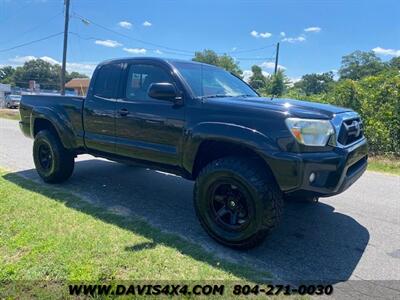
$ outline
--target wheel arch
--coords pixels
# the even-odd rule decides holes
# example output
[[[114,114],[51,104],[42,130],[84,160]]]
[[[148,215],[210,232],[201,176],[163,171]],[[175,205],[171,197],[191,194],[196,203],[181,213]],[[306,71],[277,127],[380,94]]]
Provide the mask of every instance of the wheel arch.
[[[267,161],[260,155],[259,150],[272,151],[274,147],[274,143],[270,139],[270,138],[259,132],[245,127],[231,124],[219,123],[203,123],[190,132],[185,147],[185,151],[183,157],[183,167],[191,174],[192,179],[196,179],[202,168],[210,162],[216,159],[229,156],[245,156],[259,161],[273,176],[273,173]]]
[[[76,143],[71,125],[67,124],[69,123],[61,117],[55,112],[49,109],[45,108],[40,108],[32,111],[30,123],[31,123],[31,136],[34,138],[40,130],[48,130],[57,135],[57,139],[58,137],[65,149],[72,149],[76,148]]]

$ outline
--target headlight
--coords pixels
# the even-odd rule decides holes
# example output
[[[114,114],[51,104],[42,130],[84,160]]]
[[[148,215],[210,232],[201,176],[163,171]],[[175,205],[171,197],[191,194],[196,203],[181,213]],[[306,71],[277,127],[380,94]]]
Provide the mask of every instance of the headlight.
[[[329,120],[306,119],[296,118],[287,118],[285,121],[287,126],[292,134],[299,143],[309,146],[325,146],[327,143],[330,137],[334,132],[334,130]]]

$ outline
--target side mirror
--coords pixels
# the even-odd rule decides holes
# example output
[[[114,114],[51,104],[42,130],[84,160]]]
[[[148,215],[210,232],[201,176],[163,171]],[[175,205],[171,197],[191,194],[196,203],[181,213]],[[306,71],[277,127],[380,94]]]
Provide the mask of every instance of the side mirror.
[[[179,95],[174,85],[170,83],[152,83],[149,88],[148,91],[148,95],[149,97],[161,100],[176,101]]]

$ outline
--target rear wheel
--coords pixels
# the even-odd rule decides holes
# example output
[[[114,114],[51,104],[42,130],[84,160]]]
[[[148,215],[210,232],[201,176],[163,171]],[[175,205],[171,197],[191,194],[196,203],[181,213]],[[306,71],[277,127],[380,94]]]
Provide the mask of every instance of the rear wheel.
[[[217,241],[227,246],[235,248],[251,248],[261,243],[270,230],[274,228],[280,220],[283,202],[281,193],[272,175],[255,161],[238,157],[227,157],[211,162],[201,171],[196,181],[194,192],[194,205],[201,224],[208,234]]]
[[[33,148],[33,157],[36,169],[40,177],[47,183],[59,183],[68,179],[72,174],[74,167],[74,155],[66,149],[63,146],[57,135],[48,130],[43,130],[38,133],[35,138]]]

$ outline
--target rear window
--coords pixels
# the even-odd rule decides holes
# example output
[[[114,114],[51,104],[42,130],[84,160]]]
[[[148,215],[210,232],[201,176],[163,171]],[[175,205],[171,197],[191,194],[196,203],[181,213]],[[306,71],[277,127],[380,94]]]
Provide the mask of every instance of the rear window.
[[[121,64],[108,64],[101,67],[97,73],[94,86],[94,95],[105,98],[117,98],[118,89],[121,72]]]

